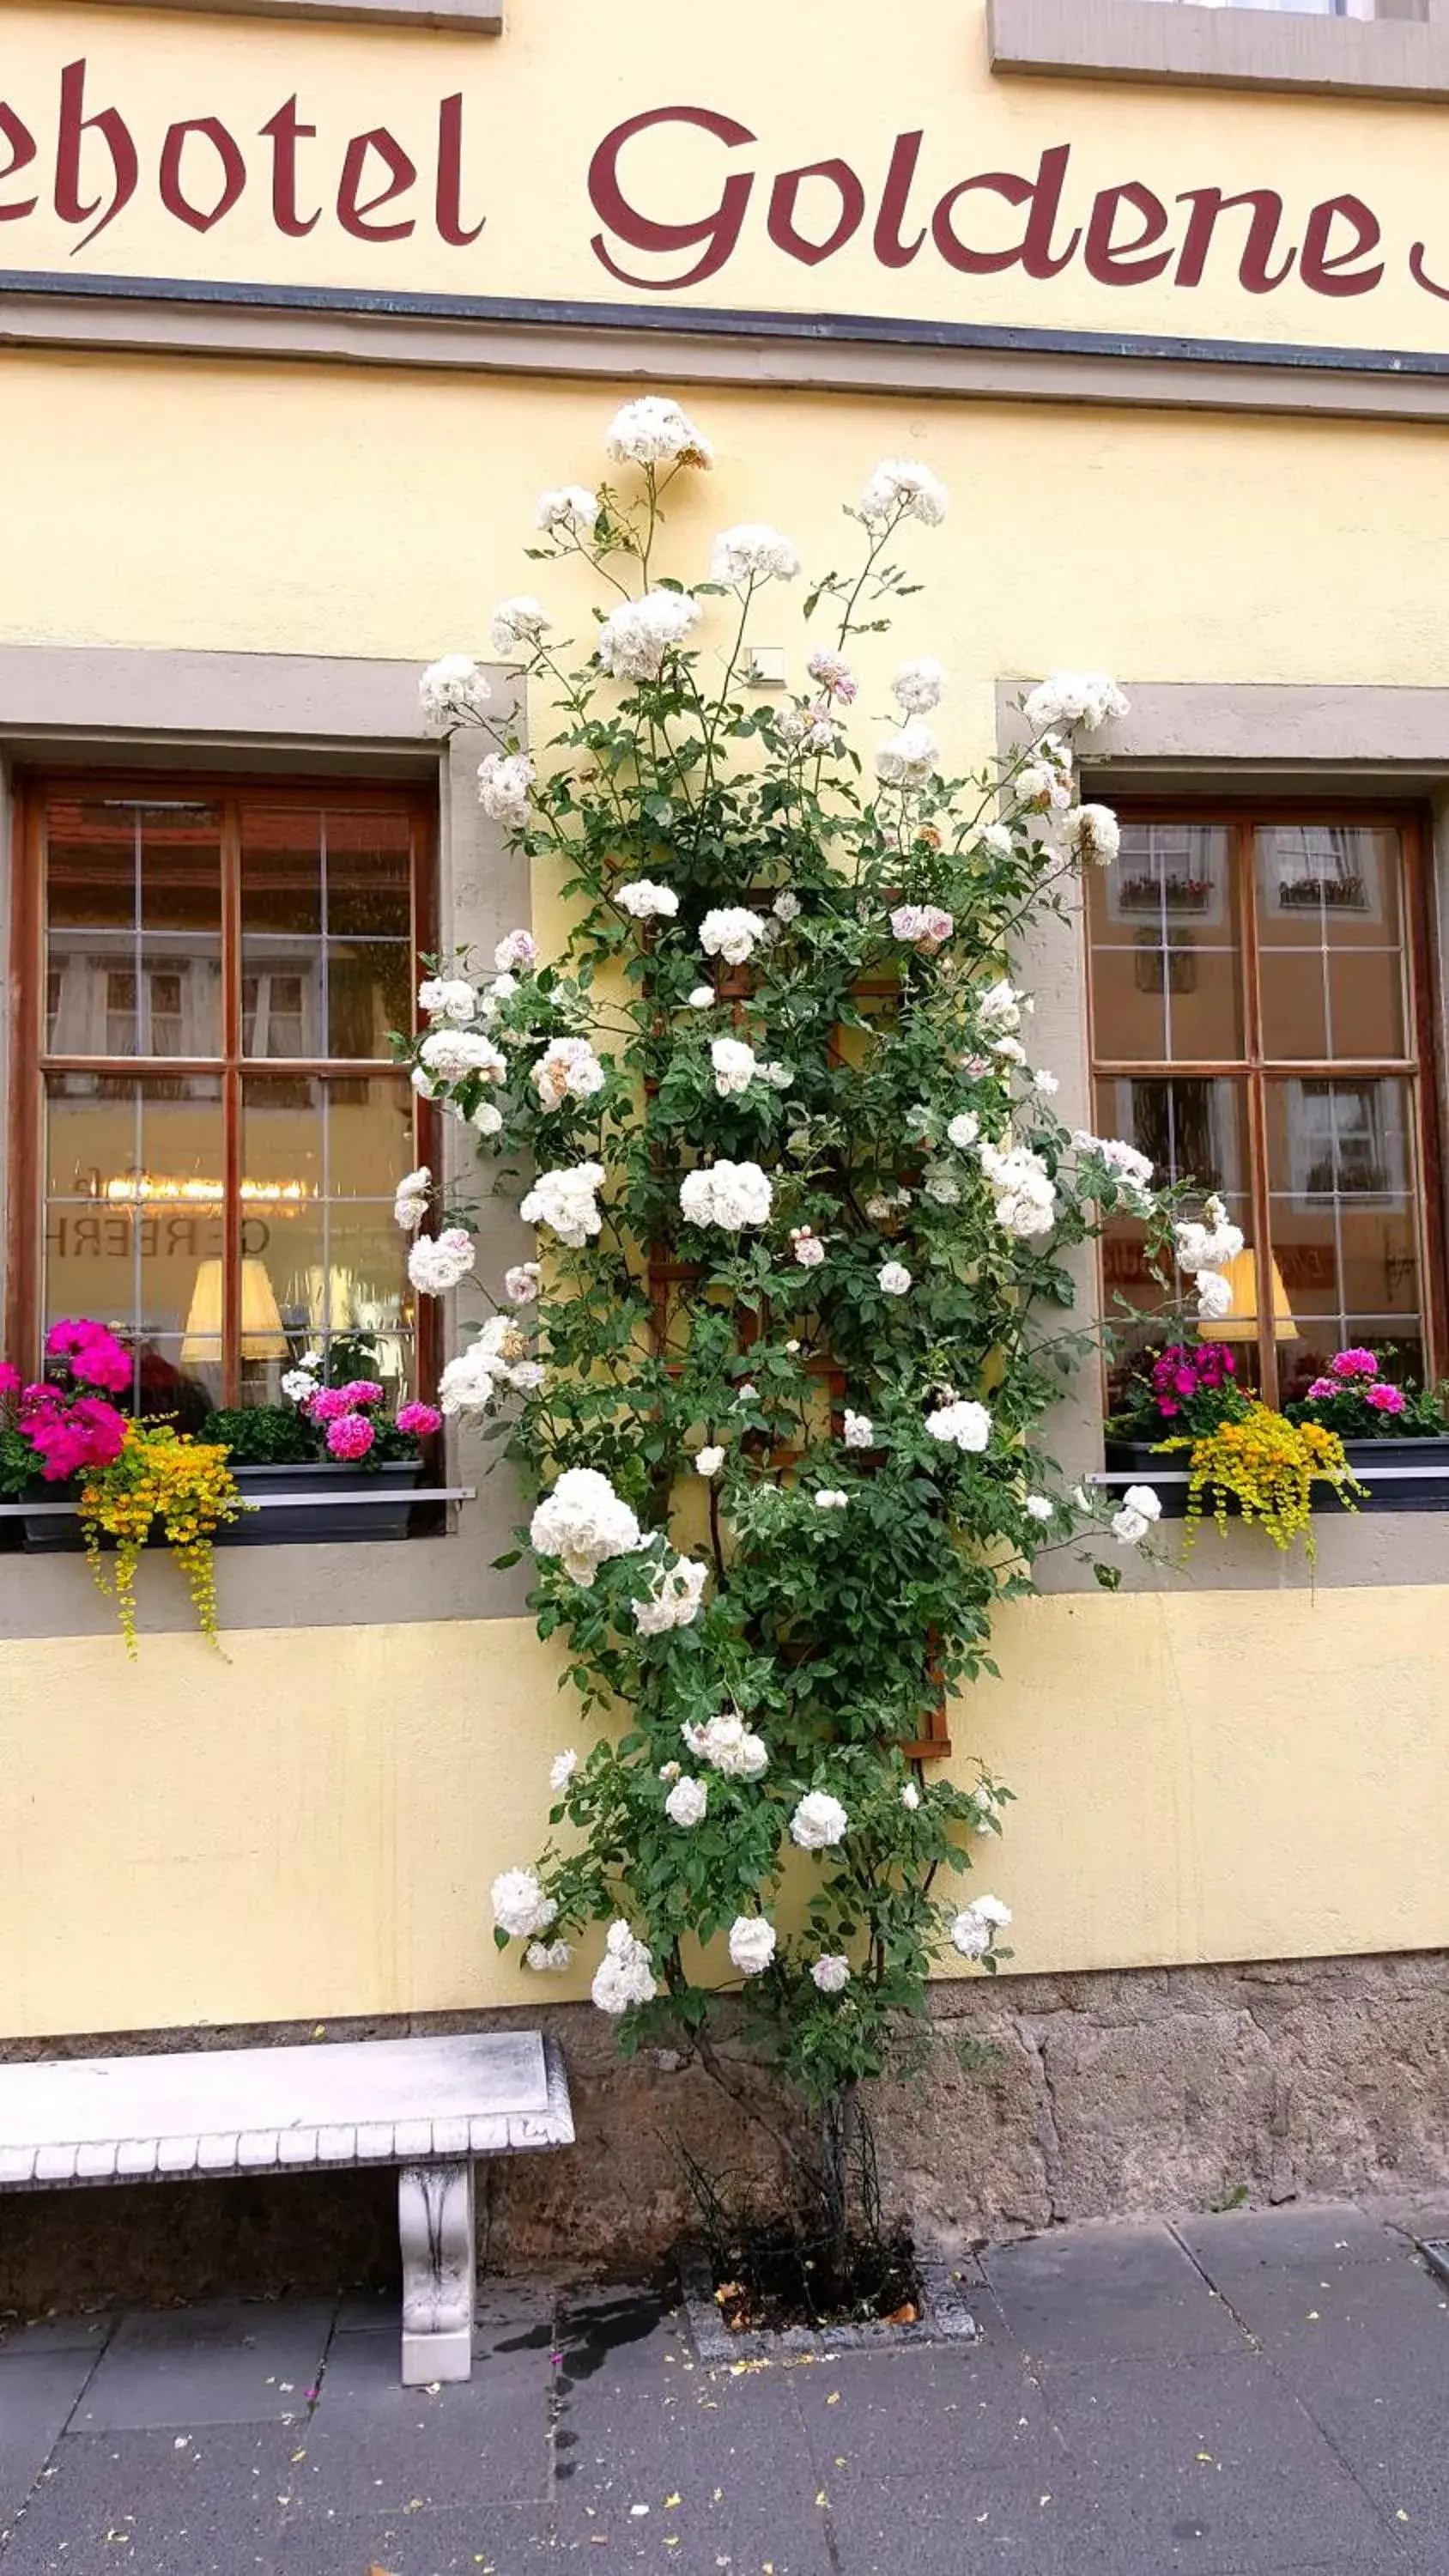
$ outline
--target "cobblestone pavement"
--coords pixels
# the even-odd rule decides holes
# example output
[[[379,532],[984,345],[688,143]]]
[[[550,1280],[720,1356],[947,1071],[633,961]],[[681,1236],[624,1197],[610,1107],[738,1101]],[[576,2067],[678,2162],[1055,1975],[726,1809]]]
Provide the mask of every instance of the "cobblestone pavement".
[[[485,2283],[471,2385],[403,2392],[395,2315],[366,2302],[257,2304],[47,2321],[0,2337],[0,2576],[524,2576],[564,2559],[604,2576],[1067,2576],[1388,2576],[1449,2576],[1449,2293],[1414,2254],[1413,2234],[1449,2234],[1449,2203],[1419,2212],[1344,2205],[1061,2230],[987,2253],[971,2296],[984,2332],[976,2345],[840,2354],[707,2371],[695,2362],[681,2318],[646,2292]]]

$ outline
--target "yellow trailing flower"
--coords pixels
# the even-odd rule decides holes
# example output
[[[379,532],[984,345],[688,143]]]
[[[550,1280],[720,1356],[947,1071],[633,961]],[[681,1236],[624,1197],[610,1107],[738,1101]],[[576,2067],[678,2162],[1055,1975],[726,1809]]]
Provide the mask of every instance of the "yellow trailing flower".
[[[1285,1552],[1301,1534],[1309,1562],[1316,1554],[1311,1512],[1314,1484],[1326,1483],[1348,1510],[1356,1509],[1354,1497],[1366,1489],[1352,1476],[1340,1436],[1312,1422],[1296,1424],[1267,1406],[1255,1402],[1244,1414],[1193,1440],[1180,1440],[1162,1445],[1190,1450],[1185,1549],[1192,1547],[1210,1495],[1212,1515],[1221,1533],[1226,1533],[1230,1500],[1246,1523],[1259,1522],[1276,1548]]]
[[[203,1443],[166,1425],[129,1424],[119,1456],[87,1477],[78,1505],[90,1565],[101,1590],[115,1595],[126,1651],[133,1659],[137,1653],[135,1593],[136,1568],[156,1524],[185,1576],[202,1633],[219,1648],[213,1547],[214,1531],[244,1509],[224,1447]],[[101,1551],[104,1536],[115,1541],[114,1569]]]

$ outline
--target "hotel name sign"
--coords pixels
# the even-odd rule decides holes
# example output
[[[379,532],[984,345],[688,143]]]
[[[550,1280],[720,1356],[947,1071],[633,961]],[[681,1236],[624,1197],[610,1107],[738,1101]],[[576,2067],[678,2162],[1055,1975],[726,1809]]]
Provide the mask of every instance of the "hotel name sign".
[[[0,7],[0,270],[62,286],[71,276],[305,287],[579,306],[707,307],[742,321],[769,314],[881,316],[901,324],[995,323],[1392,347],[1449,346],[1449,206],[1441,182],[1442,138],[1422,110],[1370,137],[1333,102],[1296,102],[1273,115],[1210,92],[1189,100],[1033,83],[1006,105],[983,68],[954,93],[917,72],[872,99],[859,81],[802,107],[776,74],[758,113],[749,114],[751,48],[727,55],[653,64],[563,87],[548,71],[543,24],[529,64],[508,64],[510,40],[483,50],[409,36],[399,54],[350,50],[335,80],[323,40],[264,22],[184,45],[152,17],[110,34],[96,10],[19,10],[29,40],[13,43]]]

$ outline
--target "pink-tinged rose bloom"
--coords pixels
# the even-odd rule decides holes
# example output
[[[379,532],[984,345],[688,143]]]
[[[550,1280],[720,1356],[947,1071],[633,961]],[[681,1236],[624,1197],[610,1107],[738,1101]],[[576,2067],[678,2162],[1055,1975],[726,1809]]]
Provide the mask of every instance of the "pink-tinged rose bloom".
[[[319,1425],[331,1424],[353,1409],[349,1399],[349,1390],[340,1388],[319,1388],[306,1402],[304,1409],[312,1421]]]
[[[326,1445],[331,1456],[337,1460],[354,1461],[366,1456],[374,1444],[375,1432],[373,1424],[362,1413],[344,1412],[329,1422],[326,1434]]]
[[[384,1397],[384,1390],[381,1384],[375,1381],[352,1381],[338,1391],[344,1399],[345,1410],[357,1410],[380,1404]]]
[[[1374,1353],[1367,1348],[1355,1347],[1339,1353],[1329,1363],[1330,1372],[1335,1378],[1378,1377],[1378,1362]]]
[[[420,1439],[432,1437],[441,1429],[442,1415],[436,1408],[426,1403],[414,1401],[400,1408],[396,1416],[396,1427],[402,1433]]]
[[[1382,1381],[1366,1387],[1362,1390],[1365,1402],[1375,1410],[1386,1414],[1399,1415],[1405,1410],[1406,1399],[1402,1390],[1396,1386]]]

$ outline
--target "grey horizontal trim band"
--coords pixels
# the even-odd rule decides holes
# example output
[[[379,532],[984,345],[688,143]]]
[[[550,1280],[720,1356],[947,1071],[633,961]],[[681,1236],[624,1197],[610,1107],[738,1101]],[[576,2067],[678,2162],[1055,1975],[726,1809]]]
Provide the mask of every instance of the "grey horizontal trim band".
[[[271,17],[339,25],[400,27],[497,36],[503,31],[503,0],[109,0],[109,6],[162,7],[172,11],[227,17]]]
[[[377,292],[337,288],[0,271],[0,346],[144,354],[726,385],[743,387],[1289,413],[1438,422],[1449,418],[1449,354],[995,326],[887,317]]]
[[[993,72],[1010,74],[1305,92],[1353,99],[1372,97],[1429,101],[1449,97],[1449,30],[1436,0],[1426,0],[1427,13],[1391,0],[1370,21],[1252,7],[1170,7],[1151,0],[988,0],[988,47]]]
[[[460,1502],[477,1500],[476,1485],[451,1488],[381,1488],[375,1491],[281,1494],[248,1498],[247,1512],[260,1511],[370,1507],[401,1500],[411,1503]],[[70,1503],[23,1501],[0,1503],[0,1518],[77,1517],[77,1505]]]

